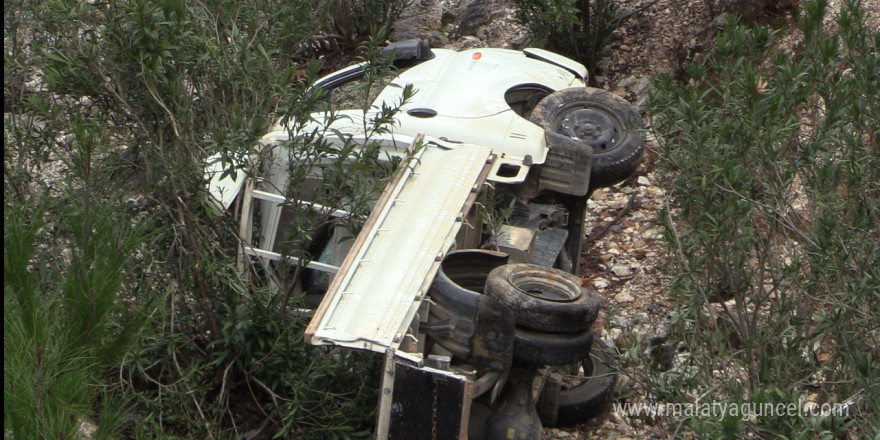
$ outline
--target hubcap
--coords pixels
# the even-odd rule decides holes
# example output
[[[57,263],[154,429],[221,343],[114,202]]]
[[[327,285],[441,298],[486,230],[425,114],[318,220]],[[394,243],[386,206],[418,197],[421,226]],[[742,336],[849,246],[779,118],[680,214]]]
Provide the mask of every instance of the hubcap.
[[[557,132],[578,141],[584,142],[594,148],[594,152],[598,152],[605,149],[612,148],[618,129],[613,119],[605,112],[597,109],[589,108],[585,108],[569,112],[560,122]]]

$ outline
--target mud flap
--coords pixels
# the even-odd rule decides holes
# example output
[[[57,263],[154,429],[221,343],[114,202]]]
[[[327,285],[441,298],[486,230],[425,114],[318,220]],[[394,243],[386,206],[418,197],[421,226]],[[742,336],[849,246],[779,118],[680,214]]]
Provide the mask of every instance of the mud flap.
[[[435,342],[477,369],[498,372],[506,371],[511,367],[515,333],[515,319],[512,312],[496,299],[481,295],[475,295],[474,304],[468,307],[453,308],[446,304],[436,302],[430,306],[430,317],[437,323],[429,323],[420,328]]]
[[[586,195],[589,189],[593,154],[592,147],[573,140],[568,137],[549,131],[545,133],[546,142],[550,149],[545,162],[541,168],[539,183],[539,190],[546,189],[569,195],[580,196]]]
[[[421,329],[441,346],[478,369],[499,372],[507,371],[511,367],[515,333],[515,319],[512,311],[497,300],[476,291],[482,291],[487,275],[492,269],[506,263],[508,259],[505,254],[482,250],[453,251],[444,260],[430,290],[431,304],[428,324]]]
[[[512,311],[495,299],[481,294],[474,320],[474,331],[471,341],[471,352],[468,361],[476,367],[499,372],[507,371],[511,367],[512,361],[515,333],[515,319]]]

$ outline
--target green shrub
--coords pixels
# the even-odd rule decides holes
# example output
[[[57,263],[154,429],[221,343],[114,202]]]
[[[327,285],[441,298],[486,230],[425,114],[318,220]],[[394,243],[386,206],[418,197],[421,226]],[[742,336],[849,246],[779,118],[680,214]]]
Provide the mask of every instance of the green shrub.
[[[132,216],[117,191],[106,190],[115,183],[105,173],[91,167],[103,129],[96,127],[80,126],[70,139],[72,160],[67,161],[68,177],[56,191],[58,198],[34,195],[23,202],[8,196],[4,208],[4,427],[15,438],[73,438],[82,423],[101,422],[94,438],[117,438],[123,415],[118,406],[125,399],[106,373],[118,367],[146,324],[146,313],[151,301],[131,285],[132,278],[138,271],[137,254],[143,252],[148,221]]]
[[[827,1],[806,2],[797,23],[805,42],[792,53],[779,53],[770,29],[743,27],[732,17],[716,40],[716,50],[707,64],[689,66],[686,83],[660,77],[652,101],[655,128],[662,145],[663,166],[673,173],[673,208],[665,211],[669,243],[678,263],[670,285],[670,298],[679,308],[671,323],[676,337],[685,342],[691,353],[688,379],[676,382],[677,401],[690,401],[693,395],[729,402],[766,401],[802,405],[800,399],[817,394],[821,403],[850,403],[848,417],[763,417],[736,421],[686,420],[695,433],[713,436],[725,432],[730,439],[747,433],[758,436],[782,435],[808,439],[845,429],[857,436],[876,435],[880,405],[876,393],[880,371],[877,364],[880,314],[880,166],[880,93],[878,87],[880,34],[866,26],[859,0],[850,0],[837,19],[838,31],[830,34],[821,28]],[[724,366],[733,376],[720,379],[712,373]]]
[[[237,227],[232,216],[219,215],[208,199],[203,172],[207,156],[220,152],[232,172],[244,178],[244,162],[273,120],[282,115],[308,115],[316,101],[307,99],[306,91],[319,72],[320,63],[303,60],[304,48],[331,23],[330,2],[136,0],[87,2],[56,0],[44,2],[5,2],[5,78],[10,124],[5,125],[5,271],[15,271],[7,280],[23,280],[13,288],[7,281],[5,298],[7,342],[7,392],[6,425],[23,438],[69,437],[82,419],[98,422],[98,430],[138,438],[232,438],[252,430],[288,438],[369,437],[375,409],[378,359],[362,354],[338,353],[305,345],[301,335],[306,321],[259,277],[243,277],[236,264]],[[386,27],[359,27],[354,42],[368,41],[363,55],[372,59],[404,1],[365,1],[351,13],[379,17]],[[366,199],[389,173],[370,156],[358,161],[360,181],[337,179],[338,191],[356,191]],[[47,166],[56,166],[59,157],[67,162],[57,179],[75,176],[68,188],[45,178]],[[57,217],[58,236],[43,237],[38,220]],[[361,88],[377,87],[381,62]],[[40,386],[41,371],[47,372],[59,386]],[[29,317],[58,318],[34,327]],[[40,191],[50,196],[40,203],[27,202]],[[72,251],[72,260],[54,260],[67,252]],[[146,312],[135,304],[154,305]],[[308,145],[301,151],[308,154],[316,145]],[[46,357],[35,356],[39,346]],[[382,131],[382,120],[372,130]]]
[[[528,27],[534,45],[543,46],[550,50],[566,55],[584,63],[590,73],[592,82],[600,60],[607,55],[607,51],[611,41],[611,34],[620,24],[617,3],[613,0],[514,0],[517,20]]]

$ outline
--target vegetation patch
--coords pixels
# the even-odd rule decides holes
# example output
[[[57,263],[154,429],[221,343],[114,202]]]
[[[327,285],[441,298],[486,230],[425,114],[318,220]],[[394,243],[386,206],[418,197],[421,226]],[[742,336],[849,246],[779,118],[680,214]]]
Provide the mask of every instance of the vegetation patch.
[[[804,408],[831,403],[846,405],[847,416],[684,418],[669,421],[673,426],[683,424],[700,436],[722,434],[730,438],[779,434],[801,438],[815,438],[845,431],[856,437],[874,437],[878,419],[878,368],[880,265],[880,96],[877,89],[880,34],[865,26],[859,1],[846,1],[833,33],[822,28],[827,1],[805,2],[797,21],[803,42],[791,53],[775,51],[775,32],[765,27],[745,27],[733,16],[716,38],[716,49],[706,63],[690,65],[684,82],[663,76],[656,80],[652,101],[655,129],[661,143],[662,165],[674,174],[672,203],[665,212],[668,242],[676,260],[669,287],[669,300],[678,307],[671,321],[672,333],[691,354],[681,366],[645,376],[657,401],[778,402]],[[718,378],[718,370],[733,373]]]

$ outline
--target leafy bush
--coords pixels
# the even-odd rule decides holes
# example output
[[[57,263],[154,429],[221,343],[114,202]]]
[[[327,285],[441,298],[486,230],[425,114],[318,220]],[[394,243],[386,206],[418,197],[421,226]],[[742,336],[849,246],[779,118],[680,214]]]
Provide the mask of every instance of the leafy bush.
[[[822,29],[827,1],[806,2],[797,23],[804,42],[790,54],[775,48],[775,32],[763,27],[747,28],[732,17],[717,38],[714,56],[704,65],[689,65],[687,82],[678,83],[668,76],[657,79],[652,103],[665,166],[673,175],[673,207],[665,211],[669,242],[678,264],[670,285],[671,302],[680,306],[671,323],[674,336],[685,342],[691,354],[687,365],[654,376],[669,401],[692,401],[694,395],[717,401],[793,403],[803,408],[806,399],[816,403],[847,403],[848,417],[770,417],[683,420],[696,434],[728,436],[785,434],[808,439],[847,429],[855,436],[874,436],[880,423],[877,390],[880,307],[880,167],[880,75],[880,34],[866,26],[859,0],[846,1],[834,33]],[[720,379],[715,372],[724,369],[734,375]]]
[[[600,60],[607,55],[607,49],[611,42],[611,34],[620,24],[617,3],[613,0],[514,0],[518,21],[528,27],[534,44],[568,56],[585,64],[593,79]]]
[[[14,197],[6,197],[4,209],[4,427],[16,438],[68,438],[93,416],[93,408],[101,408],[98,418],[101,425],[94,438],[116,438],[123,420],[117,404],[125,400],[117,388],[110,385],[105,373],[118,366],[145,326],[150,299],[127,289],[138,272],[134,256],[144,250],[148,220],[131,215],[118,191],[107,192],[102,187],[115,183],[105,173],[92,168],[90,162],[96,158],[93,149],[103,133],[102,128],[81,126],[70,139],[72,159],[65,162],[69,175],[62,188],[56,190],[59,198],[34,195],[21,205]]]
[[[203,172],[206,157],[219,152],[232,172],[244,177],[245,162],[274,118],[309,114],[317,102],[305,93],[321,66],[302,58],[315,35],[324,34],[332,20],[330,2],[138,0],[88,2],[57,0],[44,2],[13,1],[4,3],[6,107],[4,146],[6,332],[11,341],[5,345],[7,381],[4,413],[8,428],[24,438],[71,437],[81,421],[95,420],[105,436],[223,438],[253,431],[291,438],[369,437],[376,403],[377,359],[365,355],[333,352],[304,345],[302,334],[305,319],[267,287],[262,277],[243,277],[236,264],[237,226],[210,203]],[[389,171],[363,157],[359,174],[376,178],[343,182],[339,192],[354,188],[366,197]],[[404,1],[362,1],[363,7],[350,11],[364,17],[381,12],[381,22],[391,25]],[[384,35],[378,27],[357,31],[355,42],[368,41],[364,57],[373,58]],[[365,84],[379,77],[381,62]],[[69,177],[71,184],[61,187],[56,180]]]

